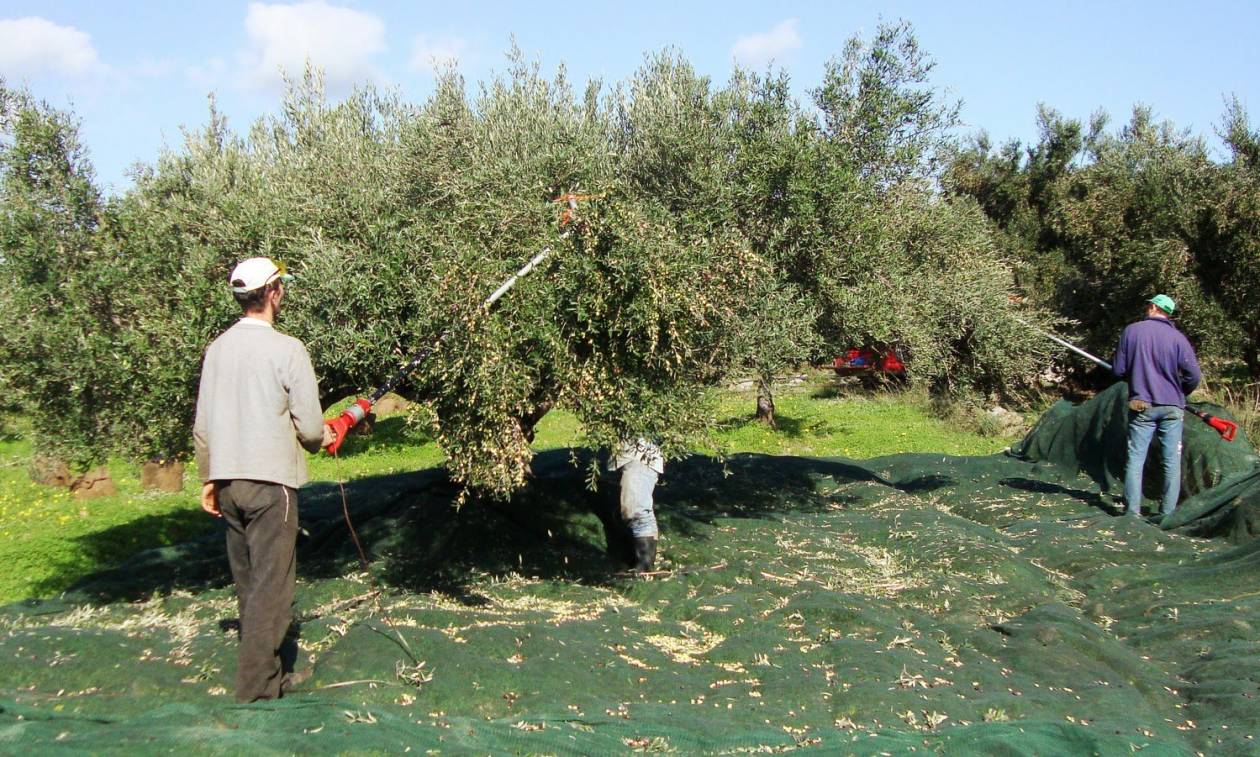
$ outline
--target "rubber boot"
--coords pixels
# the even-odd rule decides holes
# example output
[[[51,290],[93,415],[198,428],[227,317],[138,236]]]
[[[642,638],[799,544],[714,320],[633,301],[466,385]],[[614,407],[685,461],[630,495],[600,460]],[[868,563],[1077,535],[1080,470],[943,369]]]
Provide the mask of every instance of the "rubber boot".
[[[631,568],[631,572],[640,573],[650,572],[654,564],[657,548],[657,537],[635,537],[633,541],[634,553],[634,563]]]

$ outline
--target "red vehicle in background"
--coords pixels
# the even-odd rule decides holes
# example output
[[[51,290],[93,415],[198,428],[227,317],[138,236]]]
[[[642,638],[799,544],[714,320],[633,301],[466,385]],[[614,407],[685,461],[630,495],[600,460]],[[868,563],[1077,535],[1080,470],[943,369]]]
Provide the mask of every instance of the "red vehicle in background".
[[[882,351],[866,348],[852,348],[833,359],[833,367],[838,376],[870,376],[883,375],[891,378],[904,379],[906,374],[905,363],[896,349]]]

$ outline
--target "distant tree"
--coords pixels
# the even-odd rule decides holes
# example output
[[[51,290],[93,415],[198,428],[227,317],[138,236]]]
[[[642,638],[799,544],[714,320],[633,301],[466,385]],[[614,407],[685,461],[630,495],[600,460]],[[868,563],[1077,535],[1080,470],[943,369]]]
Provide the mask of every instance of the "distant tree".
[[[7,88],[0,80],[0,317],[6,325],[0,334],[0,373],[17,394],[34,430],[39,451],[58,457],[80,469],[101,461],[112,440],[111,413],[123,406],[129,394],[125,381],[126,357],[117,350],[116,334],[123,326],[110,291],[132,285],[98,246],[99,229],[105,209],[93,179],[92,169],[78,137],[78,125],[70,116],[33,99],[27,92]]]
[[[1205,242],[1198,260],[1198,271],[1205,288],[1222,304],[1230,320],[1244,335],[1237,346],[1252,379],[1260,378],[1260,308],[1256,308],[1255,293],[1260,290],[1260,132],[1251,125],[1246,111],[1236,97],[1228,103],[1220,133],[1230,151],[1230,160],[1221,168],[1212,195]]]
[[[1091,327],[1087,338],[1093,347],[1109,349],[1123,325],[1134,318],[1144,300],[1161,290],[1187,301],[1198,294],[1192,271],[1191,247],[1196,243],[1212,170],[1202,142],[1174,129],[1170,124],[1154,122],[1148,109],[1136,108],[1130,123],[1117,134],[1102,134],[1086,145],[1088,163],[1060,177],[1051,190],[1056,193],[1046,213],[1047,226],[1060,242],[1076,275],[1060,279],[1057,298],[1062,313]]]
[[[727,211],[724,222],[736,228],[768,265],[744,317],[741,366],[752,372],[756,386],[756,419],[772,427],[776,427],[774,392],[776,376],[818,354],[823,346],[821,311],[810,291],[810,261],[816,257],[814,187],[809,186],[811,146],[819,132],[791,95],[789,78],[782,72],[761,75],[736,69],[726,87],[714,95],[714,105],[722,115],[723,169],[711,206]]]
[[[1165,122],[1156,122],[1149,108],[1137,107],[1127,125],[1111,133],[1105,114],[1095,113],[1087,127],[1044,106],[1039,109],[1040,138],[1021,158],[1018,144],[1009,144],[995,152],[984,139],[957,153],[943,178],[947,192],[974,197],[998,229],[1003,250],[1015,263],[1017,280],[1030,302],[1074,321],[1086,348],[1105,354],[1113,348],[1118,331],[1138,314],[1147,298],[1162,290],[1180,301],[1179,322],[1206,357],[1224,356],[1236,350],[1242,334],[1228,316],[1213,276],[1224,267],[1205,264],[1212,259],[1209,224],[1219,191],[1220,172],[1210,159],[1203,142]]]
[[[940,91],[928,83],[935,63],[920,47],[911,25],[906,20],[891,24],[881,23],[869,43],[856,35],[847,42],[840,57],[827,62],[822,85],[814,91],[814,100],[822,114],[823,127],[837,154],[863,178],[871,180],[879,187],[891,187],[909,179],[934,177],[953,142],[961,105],[944,99]]]
[[[756,419],[773,428],[777,427],[774,387],[777,376],[787,368],[801,364],[817,349],[821,341],[816,332],[817,312],[811,308],[807,300],[793,285],[776,281],[772,275],[761,279],[747,308],[748,314],[741,332],[740,353],[740,366],[752,372],[757,390]]]

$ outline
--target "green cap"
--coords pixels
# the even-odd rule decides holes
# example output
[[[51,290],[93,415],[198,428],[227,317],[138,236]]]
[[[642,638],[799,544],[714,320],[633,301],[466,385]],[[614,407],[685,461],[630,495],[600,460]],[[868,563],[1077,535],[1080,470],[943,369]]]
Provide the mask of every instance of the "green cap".
[[[1156,306],[1170,315],[1175,311],[1176,306],[1174,300],[1166,294],[1158,294],[1147,301]]]

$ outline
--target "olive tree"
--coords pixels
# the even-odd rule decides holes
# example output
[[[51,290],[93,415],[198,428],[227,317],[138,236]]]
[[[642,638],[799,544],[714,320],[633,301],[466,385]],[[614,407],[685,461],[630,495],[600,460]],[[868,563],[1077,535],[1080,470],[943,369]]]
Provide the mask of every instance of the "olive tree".
[[[787,79],[780,74],[759,75],[737,69],[726,86],[718,90],[672,50],[649,56],[642,67],[616,95],[616,136],[623,172],[637,194],[660,199],[678,224],[711,236],[717,229],[738,235],[763,264],[755,269],[759,277],[748,301],[730,303],[739,313],[736,336],[738,369],[753,372],[757,387],[757,419],[774,426],[773,385],[775,374],[808,358],[817,347],[817,311],[801,288],[788,277],[783,261],[794,256],[811,254],[791,223],[796,184],[803,179],[799,167],[808,135],[798,108],[790,98]]]
[[[1251,125],[1246,111],[1236,98],[1229,103],[1220,132],[1230,151],[1230,161],[1219,169],[1212,196],[1204,243],[1198,261],[1198,269],[1203,285],[1220,304],[1227,315],[1228,323],[1242,333],[1235,345],[1236,355],[1244,361],[1251,379],[1260,378],[1260,311],[1255,307],[1254,294],[1260,287],[1260,132]]]
[[[1077,324],[1084,347],[1105,354],[1111,350],[1122,327],[1141,313],[1147,299],[1156,292],[1168,292],[1179,301],[1179,323],[1208,360],[1235,352],[1242,339],[1238,306],[1229,302],[1230,285],[1224,283],[1233,263],[1247,256],[1234,254],[1233,231],[1240,228],[1224,218],[1245,218],[1247,214],[1219,213],[1236,195],[1225,189],[1223,177],[1236,171],[1213,164],[1203,141],[1154,118],[1149,107],[1136,107],[1128,124],[1108,131],[1106,114],[1096,112],[1087,126],[1043,106],[1039,110],[1040,138],[1021,155],[1018,145],[1008,144],[995,154],[984,140],[957,154],[945,178],[949,193],[974,197],[996,225],[1002,248],[1014,263],[1018,282],[1033,304],[1054,311]]]
[[[164,315],[134,326],[164,347],[157,371],[170,377],[195,375],[199,349],[236,316],[222,284],[233,262],[250,254],[268,254],[283,260],[300,276],[286,301],[281,324],[310,347],[326,403],[372,387],[412,352],[450,334],[400,391],[433,409],[437,432],[455,476],[501,495],[524,481],[534,424],[552,407],[566,406],[578,414],[593,444],[610,444],[629,434],[653,434],[675,455],[710,423],[702,393],[738,360],[733,340],[761,264],[739,235],[682,220],[655,197],[636,192],[621,179],[612,116],[591,90],[576,98],[562,75],[544,79],[536,66],[519,60],[469,100],[457,75],[446,71],[432,99],[415,109],[367,90],[335,106],[324,99],[314,75],[293,84],[281,112],[235,139],[215,120],[141,178],[124,215],[135,250],[152,260],[151,278],[172,284],[176,298],[146,298],[149,311]],[[544,246],[556,252],[544,268],[518,286],[500,308],[487,314],[477,305],[496,284]],[[601,196],[579,208],[579,222],[560,228],[558,194],[591,189]],[[195,383],[163,385],[163,396],[182,413],[191,405]]]
[[[124,313],[117,308],[112,292],[132,284],[99,241],[106,208],[93,180],[93,171],[78,137],[78,126],[72,117],[33,99],[26,92],[6,88],[0,80],[0,316],[6,325],[0,338],[0,375],[15,390],[33,429],[39,450],[81,469],[101,461],[111,441],[111,417],[125,406],[131,394],[127,380],[129,353],[119,349],[117,334],[125,328]]]

